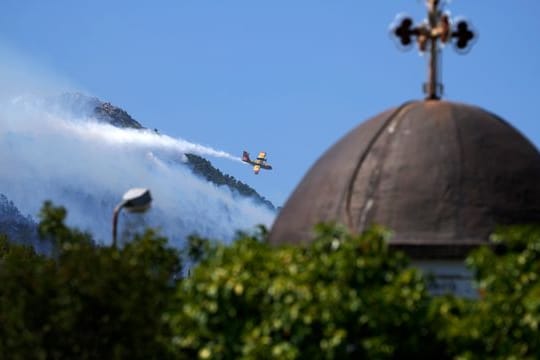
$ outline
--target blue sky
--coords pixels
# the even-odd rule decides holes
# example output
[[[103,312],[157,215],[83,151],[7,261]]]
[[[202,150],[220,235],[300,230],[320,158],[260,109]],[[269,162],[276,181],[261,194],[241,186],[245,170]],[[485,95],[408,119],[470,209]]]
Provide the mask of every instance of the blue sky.
[[[387,33],[389,25],[398,13],[409,13],[417,22],[426,18],[423,1],[406,0],[341,1],[295,0],[245,0],[207,1],[203,0],[133,1],[3,0],[0,4],[0,46],[19,55],[20,67],[71,83],[75,88],[122,107],[140,122],[163,133],[240,155],[244,149],[254,154],[261,150],[267,151],[274,170],[255,176],[242,164],[215,159],[209,159],[226,172],[249,184],[277,205],[282,205],[314,161],[330,146],[348,131],[364,120],[404,101],[422,98],[421,85],[425,80],[426,61],[415,51],[399,52]],[[538,148],[540,144],[540,120],[537,114],[540,101],[540,40],[540,3],[536,0],[505,1],[499,0],[453,0],[448,7],[453,16],[466,16],[480,33],[479,40],[466,56],[456,54],[451,47],[444,50],[443,69],[445,99],[477,105],[502,116],[528,137]],[[7,85],[0,78],[0,87]]]

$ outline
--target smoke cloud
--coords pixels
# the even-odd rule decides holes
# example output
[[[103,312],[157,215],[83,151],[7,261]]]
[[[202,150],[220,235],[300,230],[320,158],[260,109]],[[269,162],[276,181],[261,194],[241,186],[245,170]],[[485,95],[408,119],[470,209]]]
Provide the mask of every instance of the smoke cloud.
[[[237,230],[249,230],[258,224],[271,225],[275,215],[272,211],[232,192],[227,187],[219,187],[194,175],[185,163],[185,153],[193,153],[208,157],[218,157],[240,162],[239,158],[225,152],[146,130],[122,129],[103,123],[83,112],[78,112],[62,103],[61,96],[53,99],[26,95],[17,97],[4,97],[0,99],[0,191],[16,204],[21,212],[36,217],[44,200],[50,200],[68,209],[68,223],[93,233],[97,240],[106,243],[110,242],[112,210],[124,192],[133,187],[145,187],[151,190],[154,199],[152,208],[146,215],[122,214],[119,225],[120,233],[141,230],[142,224],[157,228],[178,245],[190,234],[195,233],[207,237],[227,241],[233,238]]]

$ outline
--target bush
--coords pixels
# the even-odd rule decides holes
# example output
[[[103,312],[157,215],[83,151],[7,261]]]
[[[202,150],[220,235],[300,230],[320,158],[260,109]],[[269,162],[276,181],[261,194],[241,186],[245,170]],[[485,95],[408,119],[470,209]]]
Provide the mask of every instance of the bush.
[[[318,238],[313,244],[305,247],[284,246],[277,248],[271,247],[259,238],[243,235],[231,245],[214,245],[177,289],[177,307],[171,315],[171,323],[175,333],[174,342],[177,353],[190,358],[235,359],[239,358],[258,359],[310,359],[434,357],[441,352],[427,315],[430,298],[420,273],[408,266],[408,261],[402,253],[389,251],[386,240],[388,234],[381,229],[375,228],[359,236],[352,236],[336,227],[320,225]]]
[[[450,296],[431,298],[421,273],[410,267],[405,254],[389,250],[387,243],[389,232],[376,227],[360,235],[351,235],[336,225],[319,225],[317,238],[310,245],[273,247],[266,243],[268,232],[262,226],[256,235],[241,234],[231,245],[210,242],[195,236],[189,238],[186,253],[195,264],[186,279],[174,280],[181,269],[180,252],[168,247],[166,240],[150,230],[117,249],[95,244],[91,236],[65,225],[66,210],[45,203],[38,231],[55,247],[51,256],[40,255],[30,247],[12,244],[4,236],[0,239],[0,358],[13,359],[343,359],[351,358],[386,359],[418,358],[457,359],[540,359],[540,339],[537,334],[540,318],[540,227],[526,226],[505,228],[493,236],[494,246],[481,248],[473,252],[466,262],[475,272],[481,298],[473,300]]]
[[[475,271],[481,299],[474,301],[468,301],[451,297],[434,299],[431,316],[439,321],[438,337],[446,342],[446,350],[458,359],[482,359],[486,358],[513,359],[540,359],[540,339],[539,335],[540,312],[540,226],[514,226],[499,230],[492,238],[495,247],[484,247],[474,251],[467,260],[468,265]]]
[[[43,209],[39,232],[55,244],[55,252],[52,258],[37,254],[30,248],[18,245],[9,244],[5,238],[0,241],[0,355],[8,359],[164,359],[170,356],[168,350],[169,328],[163,320],[165,312],[170,306],[174,289],[171,279],[180,269],[179,255],[177,251],[166,247],[166,240],[150,231],[138,237],[121,249],[95,245],[90,235],[64,226],[66,211],[46,203]]]

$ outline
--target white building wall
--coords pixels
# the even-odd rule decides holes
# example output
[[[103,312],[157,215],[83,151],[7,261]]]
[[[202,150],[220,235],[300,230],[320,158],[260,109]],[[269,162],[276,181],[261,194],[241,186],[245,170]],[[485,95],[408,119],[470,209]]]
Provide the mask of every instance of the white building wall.
[[[465,265],[463,261],[441,260],[424,260],[422,261],[413,261],[411,266],[419,268],[425,275],[432,278],[428,283],[428,290],[431,295],[438,295],[453,294],[461,297],[470,298],[478,298],[479,296],[474,284],[474,278],[472,273]]]

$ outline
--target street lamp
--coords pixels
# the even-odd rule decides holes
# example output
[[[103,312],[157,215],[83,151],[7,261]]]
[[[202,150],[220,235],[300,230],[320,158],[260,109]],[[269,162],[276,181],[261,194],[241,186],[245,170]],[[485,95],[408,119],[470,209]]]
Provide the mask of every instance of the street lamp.
[[[117,229],[118,215],[121,209],[124,208],[129,212],[143,212],[147,210],[150,206],[152,199],[149,189],[139,188],[132,188],[123,195],[122,200],[115,208],[113,214],[113,219],[112,240],[113,238],[112,246],[116,248]]]

